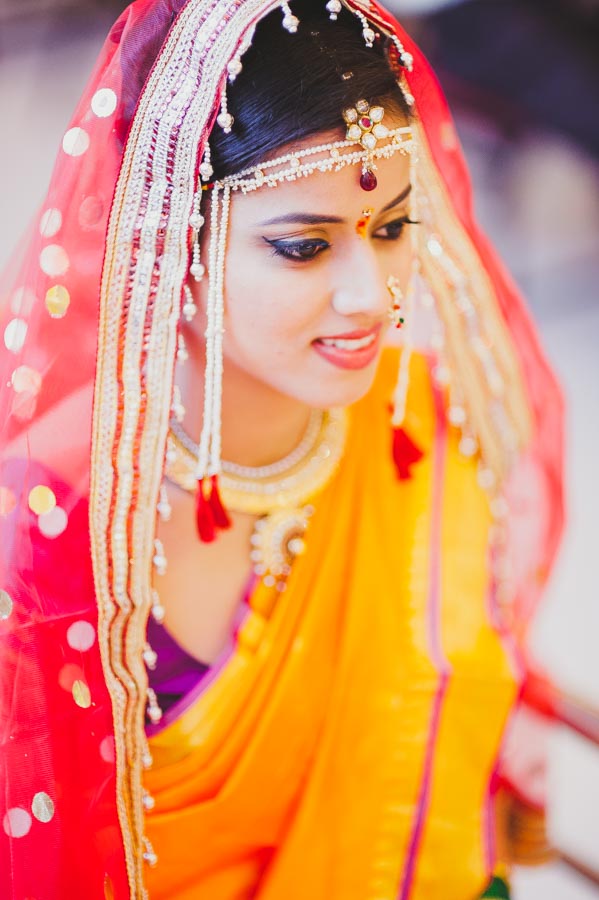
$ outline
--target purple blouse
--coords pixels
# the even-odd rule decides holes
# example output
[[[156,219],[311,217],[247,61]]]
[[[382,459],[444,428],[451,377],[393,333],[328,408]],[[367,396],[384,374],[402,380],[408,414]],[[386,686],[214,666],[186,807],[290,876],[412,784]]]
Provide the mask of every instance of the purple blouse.
[[[157,655],[156,667],[149,673],[150,686],[156,693],[158,705],[165,712],[196,687],[210,667],[187,653],[163,626],[150,617],[147,629],[148,642]]]

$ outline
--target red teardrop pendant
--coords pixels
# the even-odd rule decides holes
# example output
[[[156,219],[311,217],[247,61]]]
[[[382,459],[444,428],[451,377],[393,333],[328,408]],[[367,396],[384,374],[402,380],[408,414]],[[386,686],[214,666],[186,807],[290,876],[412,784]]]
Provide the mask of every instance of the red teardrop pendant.
[[[361,174],[360,181],[360,185],[362,189],[366,191],[370,191],[374,190],[377,186],[377,179],[374,173],[370,170],[366,170]]]

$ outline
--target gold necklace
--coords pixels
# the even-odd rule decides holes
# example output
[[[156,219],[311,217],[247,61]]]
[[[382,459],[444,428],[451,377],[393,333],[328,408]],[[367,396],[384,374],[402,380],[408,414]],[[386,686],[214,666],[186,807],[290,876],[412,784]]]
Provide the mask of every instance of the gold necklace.
[[[250,556],[256,574],[262,578],[266,586],[283,590],[294,560],[305,548],[304,537],[313,508],[310,502],[326,485],[334,475],[343,453],[347,429],[347,412],[343,409],[334,409],[321,413],[313,414],[303,439],[295,450],[282,460],[268,466],[256,467],[243,467],[223,461],[223,470],[219,477],[219,488],[226,508],[259,516],[252,535]],[[165,474],[169,481],[190,493],[197,490],[196,472],[198,447],[174,420],[168,433]]]

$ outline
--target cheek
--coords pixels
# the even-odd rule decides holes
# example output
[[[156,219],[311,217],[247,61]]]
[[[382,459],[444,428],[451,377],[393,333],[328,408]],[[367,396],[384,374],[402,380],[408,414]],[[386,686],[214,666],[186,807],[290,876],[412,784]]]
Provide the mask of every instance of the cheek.
[[[268,351],[281,350],[281,340],[305,344],[306,340],[312,338],[315,327],[328,306],[326,287],[323,277],[306,271],[291,271],[283,266],[267,252],[262,254],[255,250],[229,254],[225,285],[227,330],[237,345],[246,346],[250,341],[253,345],[268,346],[272,338],[280,339],[277,348],[271,346]]]

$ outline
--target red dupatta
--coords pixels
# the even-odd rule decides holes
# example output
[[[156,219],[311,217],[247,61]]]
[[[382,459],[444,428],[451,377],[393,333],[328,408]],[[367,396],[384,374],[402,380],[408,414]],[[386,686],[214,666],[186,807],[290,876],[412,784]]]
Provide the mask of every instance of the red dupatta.
[[[1,287],[3,349],[0,388],[0,891],[3,897],[143,897],[143,821],[141,775],[146,750],[143,727],[146,675],[142,660],[145,623],[151,602],[149,577],[154,521],[170,407],[178,312],[189,255],[188,219],[202,146],[216,116],[227,62],[247,31],[277,4],[253,0],[228,5],[222,0],[138,0],[123,13],[109,35],[61,146],[47,197]],[[550,566],[561,528],[561,397],[520,296],[473,220],[469,179],[445,100],[426,61],[395,21],[377,6],[353,4],[376,24],[395,34],[414,58],[413,71],[404,75],[415,98],[423,161],[423,186],[433,199],[432,219],[452,258],[464,268],[512,395],[506,411],[521,439],[510,469],[497,462],[517,502],[510,522],[516,577],[511,588],[515,626],[523,632]],[[454,286],[432,266],[431,277],[445,301],[455,337],[453,361],[458,369],[470,361],[460,325],[449,306]],[[493,435],[479,396],[480,431]],[[475,367],[463,376],[476,392]],[[219,53],[220,69],[205,62]]]

